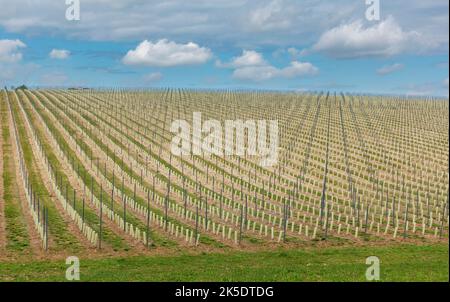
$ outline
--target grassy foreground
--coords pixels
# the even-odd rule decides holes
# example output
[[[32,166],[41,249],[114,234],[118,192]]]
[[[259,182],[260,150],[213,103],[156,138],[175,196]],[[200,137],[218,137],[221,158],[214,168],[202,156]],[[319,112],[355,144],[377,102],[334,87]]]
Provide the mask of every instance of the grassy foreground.
[[[380,260],[381,281],[449,281],[449,248],[447,244],[422,246],[406,245],[381,247],[354,247],[296,250],[280,250],[272,252],[238,252],[227,254],[208,254],[191,256],[187,255],[165,257],[159,256],[138,256],[140,257],[80,260],[80,269],[81,281],[365,281],[365,272],[368,267],[365,263],[367,256],[377,256]],[[0,281],[65,281],[65,271],[67,267],[64,260],[21,263],[0,263]]]

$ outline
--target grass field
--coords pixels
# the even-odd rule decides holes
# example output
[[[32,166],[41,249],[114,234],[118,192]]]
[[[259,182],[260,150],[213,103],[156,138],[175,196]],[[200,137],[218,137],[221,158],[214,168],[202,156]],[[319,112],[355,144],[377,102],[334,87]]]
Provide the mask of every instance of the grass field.
[[[226,281],[285,281],[289,282],[300,281],[366,281],[365,276],[366,268],[365,259],[375,254],[380,260],[380,282],[397,281],[434,281],[449,282],[449,250],[446,244],[421,246],[406,245],[380,247],[334,248],[295,250],[281,249],[269,252],[233,252],[225,254],[182,255],[178,256],[145,256],[103,259],[97,260],[80,260],[80,281]],[[0,281],[66,281],[65,272],[68,267],[63,260],[55,261],[38,261],[19,263],[0,263]]]

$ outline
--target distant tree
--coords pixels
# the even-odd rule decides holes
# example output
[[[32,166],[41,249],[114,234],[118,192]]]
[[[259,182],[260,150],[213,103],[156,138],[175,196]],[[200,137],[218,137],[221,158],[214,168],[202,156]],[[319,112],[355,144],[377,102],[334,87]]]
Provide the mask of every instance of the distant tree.
[[[16,91],[19,90],[28,90],[27,86],[26,85],[22,85],[20,86],[15,89]]]

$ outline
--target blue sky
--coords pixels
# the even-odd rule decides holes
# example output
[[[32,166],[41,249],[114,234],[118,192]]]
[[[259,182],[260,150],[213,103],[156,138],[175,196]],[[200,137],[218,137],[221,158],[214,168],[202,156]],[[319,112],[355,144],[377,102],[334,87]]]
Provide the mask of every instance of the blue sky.
[[[0,0],[0,84],[9,86],[24,83],[30,86],[148,87],[231,88],[312,91],[325,90],[364,93],[448,96],[448,18],[449,2],[442,0],[380,0],[380,20],[367,21],[365,0],[320,1],[314,0],[273,0],[261,1],[239,0],[196,0],[188,2],[179,0],[158,1],[130,0],[80,0],[80,21],[68,21],[65,16],[67,7],[65,0],[17,1]]]

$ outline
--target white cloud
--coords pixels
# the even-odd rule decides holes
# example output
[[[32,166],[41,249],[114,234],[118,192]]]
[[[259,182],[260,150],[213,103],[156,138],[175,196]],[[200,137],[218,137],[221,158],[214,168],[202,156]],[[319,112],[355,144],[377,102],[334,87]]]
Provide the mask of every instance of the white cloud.
[[[343,20],[353,20],[363,17],[366,6],[363,0],[346,0],[334,1],[312,0],[285,0],[281,1],[267,0],[258,1],[240,0],[189,1],[179,0],[162,1],[126,0],[82,0],[82,20],[76,24],[66,21],[63,15],[67,7],[64,1],[44,0],[37,1],[23,0],[0,0],[0,26],[5,32],[20,33],[30,36],[59,36],[71,39],[103,41],[142,41],[148,37],[156,39],[166,38],[173,41],[196,41],[209,47],[222,47],[254,49],[271,45],[273,49],[294,46],[300,49],[312,45],[322,33],[341,24]],[[396,0],[383,2],[383,12],[392,14],[405,31],[416,31],[439,45],[438,53],[448,53],[448,18],[449,0],[409,0],[406,5],[404,1]]]
[[[167,39],[162,39],[155,43],[145,40],[138,45],[135,50],[130,50],[122,60],[123,63],[127,65],[140,65],[147,66],[168,67],[182,65],[191,65],[202,64],[208,61],[212,57],[212,53],[210,49],[202,47],[192,42],[185,44],[178,44],[172,41],[168,41]]]
[[[273,57],[278,59],[287,53],[289,56],[291,61],[295,61],[300,59],[298,58],[308,55],[308,51],[307,49],[303,49],[301,50],[294,47],[290,47],[286,49],[284,48],[280,48],[274,51],[272,54]]]
[[[310,63],[304,62],[293,61],[288,67],[280,68],[275,67],[270,65],[250,66],[242,67],[235,69],[233,73],[233,78],[240,80],[250,81],[254,81],[256,82],[270,80],[276,78],[292,78],[304,76],[310,76],[319,74],[319,69]]]
[[[26,46],[22,41],[18,40],[10,40],[4,39],[6,40],[0,40],[0,62],[13,63],[20,61],[22,58],[22,53],[18,50],[21,48],[25,48]]]
[[[217,61],[215,66],[225,68],[230,68],[234,69],[233,74],[233,78],[240,80],[250,81],[254,81],[256,82],[268,80],[275,78],[292,78],[302,76],[318,75],[319,69],[310,63],[306,62],[292,61],[290,65],[281,69],[271,65],[265,60],[262,54],[252,50],[243,50],[242,55],[233,58],[230,62],[224,63]]]
[[[14,32],[20,32],[41,23],[43,21],[38,18],[33,17],[29,17],[21,18],[20,17],[16,18],[6,19],[2,22],[4,27],[8,30]]]
[[[308,62],[304,63],[295,61],[289,66],[284,68],[278,68],[270,65],[260,66],[254,66],[244,67],[236,69],[233,73],[233,78],[241,80],[252,81],[256,82],[270,80],[276,78],[293,78],[303,76],[307,76],[318,75],[319,69]]]
[[[251,81],[256,81],[254,82],[269,80],[274,78],[278,76],[279,70],[272,66],[268,65],[266,66],[254,66],[244,67],[237,69],[233,73],[233,78],[240,80]]]
[[[365,57],[386,57],[396,55],[407,52],[416,53],[423,51],[428,48],[436,47],[422,35],[415,31],[406,32],[398,25],[394,18],[390,16],[385,20],[370,27],[366,27],[361,20],[356,21],[348,24],[344,24],[334,28],[322,34],[318,42],[313,46],[313,50],[325,53],[331,57],[343,59]]]
[[[404,67],[404,65],[399,63],[394,63],[396,64],[388,65],[384,66],[378,69],[377,70],[377,74],[381,76],[387,75],[402,70]]]
[[[266,63],[263,58],[263,56],[259,53],[255,51],[252,51],[244,50],[242,55],[239,57],[234,58],[232,62],[232,66],[235,67],[255,66],[260,65],[265,65]]]
[[[319,73],[319,69],[312,64],[308,62],[305,62],[293,61],[290,66],[284,68],[280,70],[280,73],[282,77],[293,78],[291,77],[316,75]]]
[[[69,58],[69,57],[71,53],[70,51],[62,49],[52,49],[50,53],[49,54],[50,58],[54,59],[58,59],[63,60]]]
[[[274,0],[262,7],[259,7],[250,12],[249,17],[249,22],[251,30],[256,31],[267,31],[283,29],[289,27],[291,23],[290,20],[287,16],[286,10],[283,10],[283,0]]]
[[[160,81],[163,77],[162,73],[158,72],[153,72],[155,73],[146,74],[143,78],[146,83],[152,83]]]
[[[237,57],[234,57],[231,61],[227,63],[222,63],[219,59],[216,63],[216,66],[220,67],[229,68],[236,68],[252,66],[258,66],[267,65],[267,62],[266,62],[261,54],[255,51],[249,50],[243,50],[242,55]]]
[[[293,60],[296,60],[298,57],[302,55],[302,51],[299,50],[293,47],[289,47],[287,51]]]

